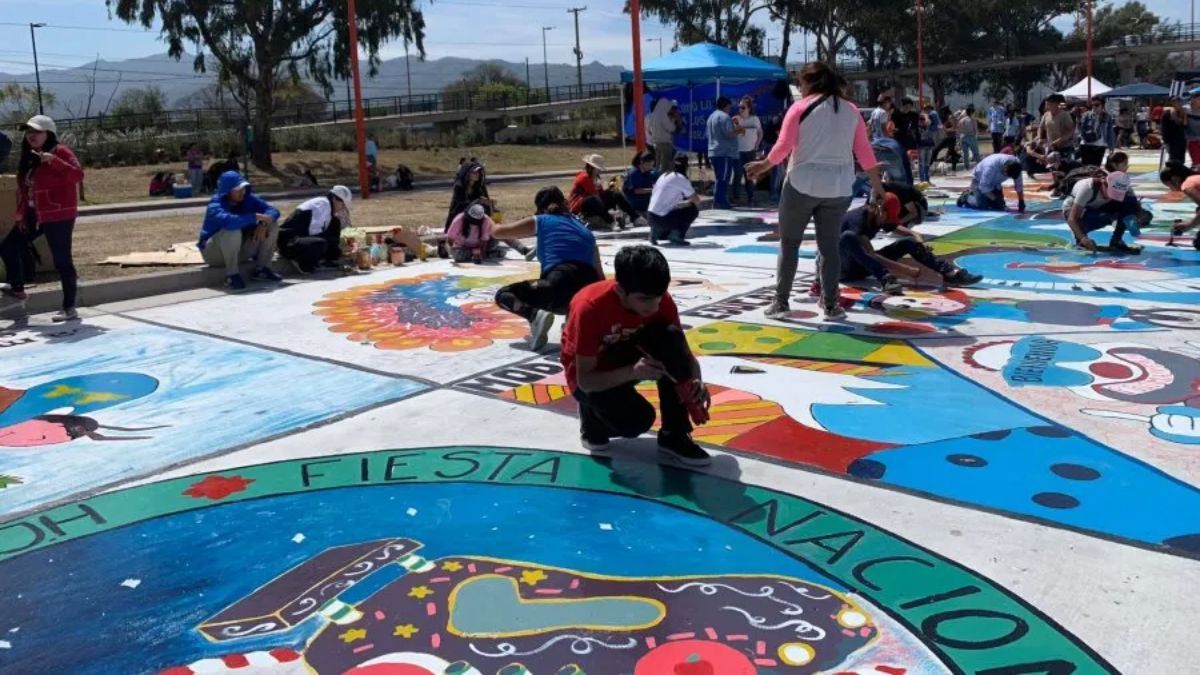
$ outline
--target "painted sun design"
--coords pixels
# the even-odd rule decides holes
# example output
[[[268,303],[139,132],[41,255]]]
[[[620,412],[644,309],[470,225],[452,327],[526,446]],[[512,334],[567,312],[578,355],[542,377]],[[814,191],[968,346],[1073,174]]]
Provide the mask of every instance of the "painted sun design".
[[[426,274],[414,277],[361,286],[328,294],[315,304],[315,313],[329,323],[331,332],[346,334],[351,341],[373,344],[378,349],[408,350],[426,347],[439,352],[467,351],[490,346],[494,340],[521,338],[528,332],[528,322],[488,302],[469,301],[463,304],[452,304],[451,299],[465,294],[478,285],[473,278],[439,274]]]

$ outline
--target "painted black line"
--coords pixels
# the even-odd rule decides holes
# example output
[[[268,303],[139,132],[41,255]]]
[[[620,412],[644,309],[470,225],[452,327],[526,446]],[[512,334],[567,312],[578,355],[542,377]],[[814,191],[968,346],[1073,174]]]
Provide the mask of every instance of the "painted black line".
[[[288,356],[346,368],[391,379],[401,379],[415,381],[431,389],[441,387],[439,383],[422,377],[402,374],[376,369],[330,358],[303,353],[250,341],[225,335],[220,335],[197,329],[169,324],[122,313],[114,313],[113,316],[169,330],[178,331],[194,335],[233,343],[242,346],[264,350]]]

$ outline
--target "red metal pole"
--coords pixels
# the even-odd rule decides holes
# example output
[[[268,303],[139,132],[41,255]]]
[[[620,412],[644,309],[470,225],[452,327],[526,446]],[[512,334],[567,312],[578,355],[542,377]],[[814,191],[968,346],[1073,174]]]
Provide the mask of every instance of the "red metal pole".
[[[1093,68],[1093,14],[1092,10],[1093,6],[1092,0],[1087,0],[1087,53],[1086,60],[1087,94],[1090,107],[1090,101],[1092,97],[1092,85],[1091,87]]]
[[[923,0],[916,0],[917,22],[917,57],[918,79],[918,109],[922,108],[924,104],[924,99],[923,46]]]
[[[636,146],[639,152],[646,150],[646,143],[644,99],[644,86],[642,76],[640,44],[640,0],[630,0],[630,7],[633,56],[633,90],[635,122],[635,136]]]
[[[360,198],[369,199],[370,189],[367,159],[365,150],[366,136],[364,113],[362,105],[362,94],[358,53],[358,43],[357,16],[355,0],[347,0],[350,57],[354,92],[356,143],[358,158],[358,166],[360,193]]]

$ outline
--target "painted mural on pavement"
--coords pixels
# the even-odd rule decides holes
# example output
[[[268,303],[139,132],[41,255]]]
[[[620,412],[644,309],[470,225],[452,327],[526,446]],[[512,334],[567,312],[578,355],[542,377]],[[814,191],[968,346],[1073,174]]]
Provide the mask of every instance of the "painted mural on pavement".
[[[277,673],[340,673],[409,675],[559,673],[757,675],[828,672],[904,674],[1053,672],[1091,674],[1116,672],[1088,648],[1015,596],[960,566],[865,522],[802,498],[699,474],[641,464],[601,463],[585,456],[522,449],[453,447],[387,451],[287,461],[165,481],[102,495],[0,525],[0,631],[8,647],[0,658],[18,670],[85,673],[139,672],[232,673],[253,664]],[[632,487],[649,472],[660,472],[663,491]],[[647,531],[672,532],[672,537],[644,537]]]
[[[1200,490],[1071,429],[1047,420],[938,364],[904,342],[720,320],[690,330],[688,336],[713,392],[712,421],[694,431],[697,440],[757,456],[862,478],[946,500],[1163,548],[1182,555],[1200,556],[1200,529],[1191,514],[1200,508]],[[576,414],[558,363],[542,360],[522,367],[511,367],[457,384],[458,388]],[[643,386],[644,393],[653,400],[653,386]]]
[[[0,514],[22,511],[87,490],[305,427],[357,409],[399,399],[425,388],[413,381],[380,377],[324,363],[118,319],[97,319],[82,339],[63,339],[48,345],[36,329],[15,330],[0,355],[0,493]],[[278,396],[305,381],[320,387],[321,395]]]

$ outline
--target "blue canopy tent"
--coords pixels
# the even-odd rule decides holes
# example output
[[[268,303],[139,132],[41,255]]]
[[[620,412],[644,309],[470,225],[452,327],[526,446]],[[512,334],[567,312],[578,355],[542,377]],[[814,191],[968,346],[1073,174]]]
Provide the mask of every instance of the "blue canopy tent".
[[[1104,94],[1104,98],[1130,98],[1153,97],[1164,97],[1169,95],[1170,89],[1166,87],[1149,83],[1134,83],[1116,88],[1109,91]]]
[[[657,93],[670,97],[673,89],[680,93],[686,87],[689,99],[688,114],[687,148],[691,151],[695,88],[701,87],[702,99],[707,93],[702,89],[708,85],[715,85],[715,94],[706,98],[714,99],[720,96],[722,84],[731,85],[743,85],[747,83],[771,84],[788,76],[782,67],[715,44],[705,43],[693,45],[651,61],[642,67],[642,76],[644,83],[666,89],[656,89]],[[629,83],[634,79],[631,71],[622,72],[622,82]],[[623,146],[627,125],[622,125]],[[645,120],[634,120],[634,124],[642,124]]]

